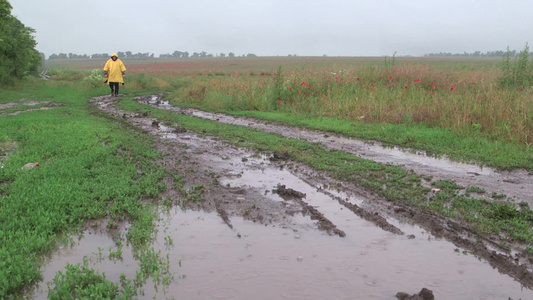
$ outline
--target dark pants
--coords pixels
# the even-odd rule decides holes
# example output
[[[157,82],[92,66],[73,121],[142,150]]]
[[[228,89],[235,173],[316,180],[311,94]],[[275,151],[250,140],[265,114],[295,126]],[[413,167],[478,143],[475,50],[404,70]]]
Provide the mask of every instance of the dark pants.
[[[119,82],[109,82],[109,85],[111,89],[111,93],[117,95],[119,94]]]

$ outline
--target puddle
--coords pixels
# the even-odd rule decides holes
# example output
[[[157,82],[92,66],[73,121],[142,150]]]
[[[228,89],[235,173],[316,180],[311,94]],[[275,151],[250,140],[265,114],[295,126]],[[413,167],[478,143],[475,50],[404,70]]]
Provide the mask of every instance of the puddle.
[[[396,147],[391,148],[382,146],[380,142],[365,142],[332,134],[295,127],[290,127],[249,118],[231,116],[219,113],[206,112],[194,109],[171,107],[167,101],[162,101],[159,96],[152,96],[148,98],[141,98],[137,101],[150,105],[178,113],[186,114],[223,123],[243,126],[279,134],[287,137],[301,139],[311,142],[320,144],[328,148],[352,153],[360,157],[381,163],[390,164],[413,170],[419,174],[432,176],[433,180],[450,179],[465,187],[474,186],[486,189],[485,197],[490,197],[493,193],[506,195],[517,203],[523,201],[529,202],[533,208],[533,198],[531,194],[533,187],[533,176],[526,170],[500,171],[493,168],[464,163],[455,162],[445,158],[437,158],[427,155],[422,151],[407,150]]]
[[[341,230],[346,233],[346,237],[331,236],[313,226],[309,216],[295,215],[290,228],[262,225],[236,217],[231,218],[233,229],[229,228],[217,214],[176,209],[161,213],[161,220],[157,226],[157,238],[154,245],[164,258],[168,253],[174,278],[168,287],[155,289],[150,279],[143,289],[145,293],[138,299],[257,299],[259,294],[262,299],[340,299],[353,298],[366,299],[396,299],[395,294],[400,291],[415,294],[424,287],[433,291],[436,299],[533,299],[533,291],[522,288],[520,284],[508,276],[498,273],[489,264],[459,250],[451,243],[438,239],[419,227],[406,224],[396,224],[406,235],[389,233],[358,217],[327,194],[352,198],[338,191],[318,190],[290,172],[273,167],[262,157],[251,157],[244,160],[233,157],[219,157],[210,153],[203,153],[201,158],[212,162],[214,168],[228,170],[219,180],[221,184],[257,190],[274,202],[290,202],[271,192],[279,182],[306,195],[303,201],[318,209]],[[124,272],[127,278],[134,278],[138,265],[131,253],[131,248],[124,246],[122,262],[108,260],[109,248],[117,248],[108,235],[87,231],[74,246],[61,248],[43,268],[44,282],[51,281],[56,272],[62,269],[68,261],[73,264],[82,262],[84,256],[90,257],[90,265],[114,282],[119,282],[120,274]],[[32,299],[47,299],[47,287],[42,284]],[[353,203],[361,203],[363,199],[347,199]]]
[[[414,294],[424,286],[433,291],[436,299],[529,299],[533,297],[533,290],[521,290],[521,285],[506,276],[494,271],[489,265],[472,256],[456,252],[454,246],[444,241],[429,239],[419,227],[402,228],[408,232],[416,232],[420,237],[412,239],[382,231],[372,224],[355,217],[340,227],[348,234],[345,238],[333,237],[318,231],[308,230],[297,231],[260,225],[238,218],[232,218],[235,230],[226,226],[218,215],[176,209],[162,215],[163,220],[158,226],[158,236],[154,247],[161,250],[163,256],[169,255],[174,279],[167,288],[155,290],[149,282],[144,288],[146,294],[138,299],[258,299],[295,299],[394,299],[398,290]],[[104,272],[109,279],[117,283],[122,272],[129,278],[134,278],[137,265],[130,254],[131,248],[124,246],[123,261],[114,262],[107,259],[108,248],[115,245],[106,234],[87,234],[74,246],[61,249],[42,270],[45,282],[53,279],[53,275],[67,263],[81,263],[84,256],[92,257],[90,266]],[[46,299],[47,291],[45,287],[33,295],[32,299]],[[98,247],[105,249],[102,260],[98,260]],[[173,247],[167,244],[169,236],[173,241]]]

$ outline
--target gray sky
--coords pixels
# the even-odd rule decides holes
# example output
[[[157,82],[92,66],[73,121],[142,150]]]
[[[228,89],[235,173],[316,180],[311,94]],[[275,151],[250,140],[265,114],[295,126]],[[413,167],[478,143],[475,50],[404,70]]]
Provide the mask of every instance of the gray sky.
[[[61,0],[8,0],[13,7],[12,14],[27,26],[36,29],[37,49],[48,56],[53,53],[65,53],[88,54],[126,51],[161,54],[176,51],[218,53],[253,54],[265,56],[296,54],[300,56],[392,56],[396,50],[397,55],[420,55],[437,52],[461,53],[465,52],[503,50],[509,46],[513,50],[522,50],[527,42],[531,42],[533,23],[533,0],[402,0],[261,0]]]

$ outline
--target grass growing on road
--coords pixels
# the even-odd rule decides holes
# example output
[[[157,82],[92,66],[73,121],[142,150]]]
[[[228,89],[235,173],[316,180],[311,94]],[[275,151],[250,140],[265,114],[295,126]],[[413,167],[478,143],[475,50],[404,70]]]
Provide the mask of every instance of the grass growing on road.
[[[529,225],[533,220],[533,213],[527,205],[518,209],[510,202],[501,202],[499,195],[488,195],[499,201],[477,197],[470,194],[483,192],[477,187],[467,187],[468,193],[461,193],[466,188],[457,186],[452,182],[430,182],[431,178],[424,178],[410,171],[390,165],[382,164],[339,151],[325,149],[319,145],[295,139],[286,138],[276,134],[268,133],[240,126],[224,124],[213,121],[173,113],[144,105],[129,99],[121,101],[118,105],[123,109],[141,113],[146,112],[162,121],[175,122],[180,126],[201,134],[223,137],[226,141],[235,145],[255,149],[259,151],[278,152],[286,153],[290,160],[301,162],[318,170],[329,171],[334,178],[345,180],[364,187],[377,193],[389,201],[396,202],[404,202],[426,208],[444,215],[469,224],[483,233],[494,234],[499,234],[510,242],[518,241],[526,244],[533,243],[533,231]],[[435,193],[427,186],[431,184],[442,189]]]
[[[147,136],[126,130],[112,121],[90,113],[87,101],[95,92],[74,86],[64,86],[60,89],[46,85],[36,85],[22,90],[3,91],[0,97],[0,103],[20,102],[29,99],[50,101],[64,104],[49,110],[31,111],[12,116],[0,116],[0,143],[2,155],[0,174],[0,273],[0,298],[21,297],[24,288],[40,278],[41,255],[54,249],[59,239],[81,228],[86,220],[110,217],[109,227],[123,221],[131,223],[127,236],[129,242],[141,248],[152,239],[154,215],[149,205],[142,202],[142,198],[155,198],[164,187],[161,180],[165,172],[154,161],[160,155],[150,148],[151,140]],[[20,169],[25,163],[39,162],[39,166],[29,170]]]

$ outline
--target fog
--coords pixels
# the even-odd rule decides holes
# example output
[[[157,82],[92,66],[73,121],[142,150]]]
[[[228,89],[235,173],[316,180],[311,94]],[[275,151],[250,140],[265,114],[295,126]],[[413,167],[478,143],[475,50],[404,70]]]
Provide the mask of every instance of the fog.
[[[516,1],[487,0],[483,1],[453,0],[444,1],[384,0],[373,1],[325,0],[216,0],[208,1],[156,0],[152,1],[124,0],[103,1],[99,0],[56,0],[52,1],[32,0],[8,0],[13,7],[12,14],[26,25],[36,30],[37,50],[46,54],[61,53],[90,54],[124,51],[159,54],[170,53],[175,51],[202,52],[213,54],[233,52],[237,55],[252,53],[261,56],[283,56],[295,54],[301,56],[361,56],[408,55],[419,56],[429,53],[446,52],[457,53],[481,51],[505,50],[508,46],[513,50],[522,50],[531,37],[533,1],[520,0]]]

